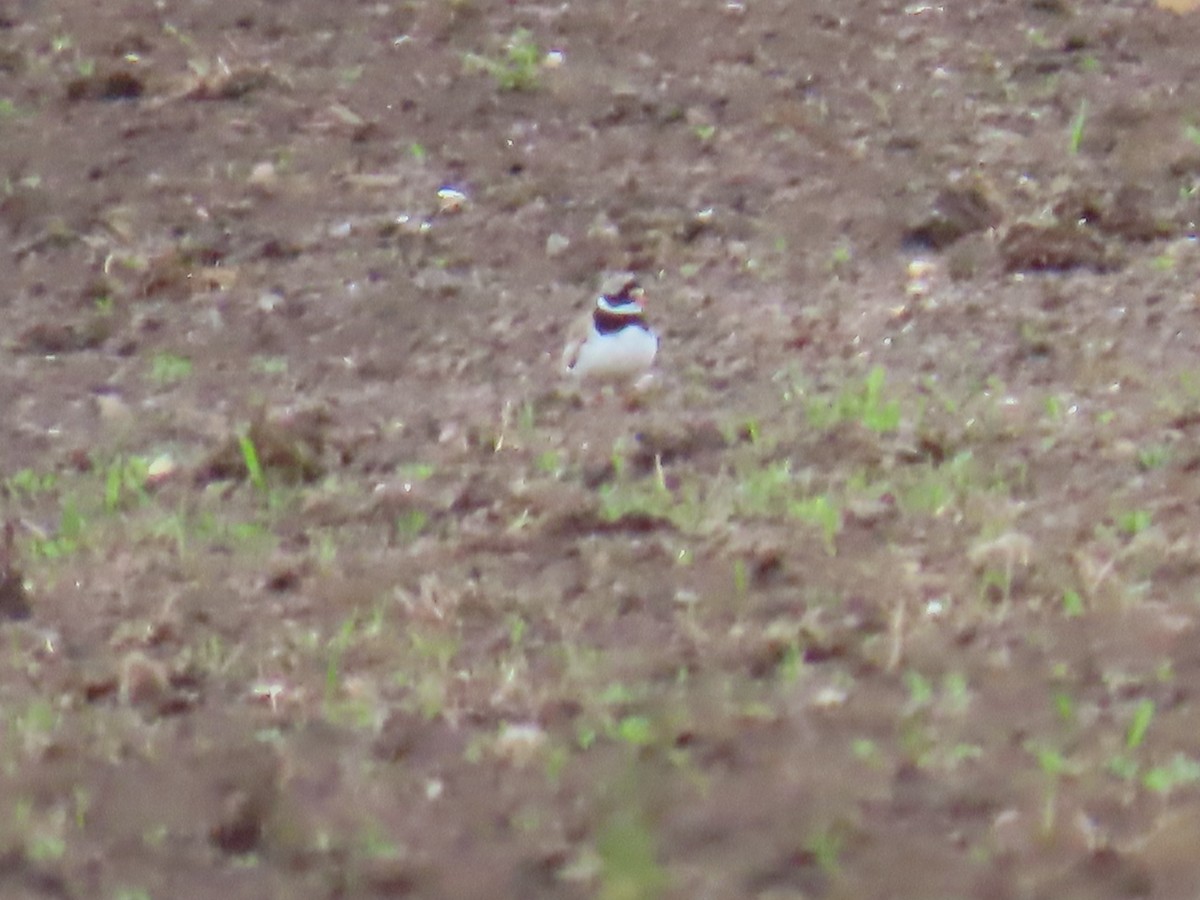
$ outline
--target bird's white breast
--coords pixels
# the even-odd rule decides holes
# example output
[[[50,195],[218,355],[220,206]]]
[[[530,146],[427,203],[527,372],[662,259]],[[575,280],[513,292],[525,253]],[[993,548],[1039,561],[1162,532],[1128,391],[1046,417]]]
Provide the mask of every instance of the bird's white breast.
[[[579,350],[572,370],[579,378],[606,380],[617,380],[634,378],[648,371],[653,364],[658,349],[658,339],[653,333],[642,327],[628,327],[614,333],[600,334],[593,326],[587,339]]]

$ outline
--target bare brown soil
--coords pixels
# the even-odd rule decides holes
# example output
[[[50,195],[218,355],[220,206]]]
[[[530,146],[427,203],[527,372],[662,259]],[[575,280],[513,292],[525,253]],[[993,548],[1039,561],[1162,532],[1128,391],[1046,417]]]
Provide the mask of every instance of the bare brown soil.
[[[1200,890],[1199,606],[1200,324],[1200,14],[1175,15],[1143,2],[727,2],[503,3],[490,0],[11,2],[0,3],[0,504],[10,535],[0,546],[0,894],[7,898],[519,897],[688,898],[1185,898]],[[578,390],[559,371],[563,341],[606,271],[639,272],[662,343],[657,387],[636,405]]]

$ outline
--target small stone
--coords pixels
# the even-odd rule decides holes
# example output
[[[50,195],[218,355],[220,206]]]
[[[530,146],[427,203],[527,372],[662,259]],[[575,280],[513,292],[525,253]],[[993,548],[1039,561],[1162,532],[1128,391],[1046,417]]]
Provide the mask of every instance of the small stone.
[[[443,187],[436,192],[439,203],[439,211],[445,214],[452,214],[461,212],[465,207],[468,201],[467,195],[462,191],[449,187]]]
[[[843,688],[831,685],[827,685],[816,692],[812,699],[812,705],[817,708],[830,709],[844,706],[848,699],[848,692]]]
[[[515,724],[505,723],[496,739],[495,750],[498,756],[518,767],[523,767],[533,760],[545,744],[547,739],[546,733],[537,723],[525,723]]]
[[[166,481],[178,471],[178,465],[169,454],[163,453],[153,459],[147,467],[145,483],[149,486],[156,486]]]
[[[906,246],[942,250],[967,235],[994,227],[1001,222],[1002,210],[990,185],[978,178],[968,177],[942,188],[933,199],[928,208],[906,232],[903,241]]]
[[[110,393],[97,394],[95,400],[97,411],[101,420],[107,424],[124,425],[129,424],[133,418],[133,414],[128,404],[118,395]]]
[[[269,161],[260,161],[253,166],[247,178],[248,184],[267,192],[278,185],[278,173],[274,164]]]

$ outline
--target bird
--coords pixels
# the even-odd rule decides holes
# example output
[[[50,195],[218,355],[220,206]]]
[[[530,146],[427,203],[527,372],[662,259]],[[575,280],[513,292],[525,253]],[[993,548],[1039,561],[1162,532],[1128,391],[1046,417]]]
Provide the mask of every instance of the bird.
[[[646,384],[657,355],[659,339],[646,320],[642,303],[644,292],[633,273],[619,273],[605,281],[586,326],[586,335],[569,342],[562,356],[565,370],[582,383],[640,388]]]

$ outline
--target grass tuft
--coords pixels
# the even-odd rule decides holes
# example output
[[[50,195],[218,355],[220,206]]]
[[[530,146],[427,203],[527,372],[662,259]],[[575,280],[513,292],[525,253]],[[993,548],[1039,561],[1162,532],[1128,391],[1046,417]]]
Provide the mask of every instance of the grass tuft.
[[[466,70],[483,72],[491,76],[500,90],[512,92],[535,90],[538,85],[543,54],[532,33],[528,29],[518,28],[511,33],[506,42],[503,53],[498,58],[469,53],[463,57]]]

